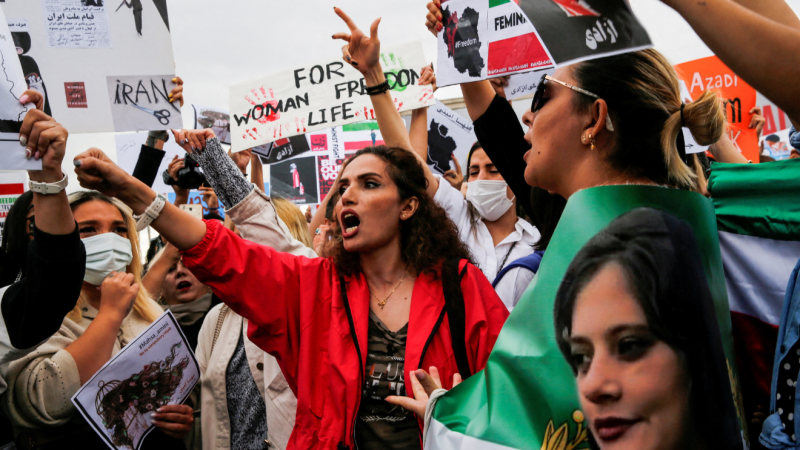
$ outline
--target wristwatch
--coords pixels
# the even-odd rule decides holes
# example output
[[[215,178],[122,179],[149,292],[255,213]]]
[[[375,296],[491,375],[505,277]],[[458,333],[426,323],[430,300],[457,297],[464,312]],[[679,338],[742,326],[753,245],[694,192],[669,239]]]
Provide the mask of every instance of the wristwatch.
[[[68,175],[64,173],[64,177],[59,181],[54,183],[40,182],[29,180],[29,188],[32,192],[37,193],[43,195],[49,195],[56,194],[61,192],[65,189],[68,184]]]

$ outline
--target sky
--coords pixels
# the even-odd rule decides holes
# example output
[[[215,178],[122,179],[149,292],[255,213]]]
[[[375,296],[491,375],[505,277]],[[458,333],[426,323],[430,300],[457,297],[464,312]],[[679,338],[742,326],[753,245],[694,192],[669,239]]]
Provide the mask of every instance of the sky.
[[[228,109],[228,88],[235,83],[341,54],[342,41],[334,40],[329,36],[348,29],[334,12],[333,7],[338,6],[350,15],[358,26],[366,30],[375,18],[382,17],[378,36],[385,46],[417,40],[422,43],[427,60],[433,61],[436,54],[435,39],[424,26],[427,0],[338,0],[334,1],[318,0],[243,0],[231,1],[209,0],[169,0],[169,12],[176,72],[185,82],[185,96],[188,102]],[[682,18],[673,10],[658,0],[631,0],[633,11],[648,31],[655,46],[674,64],[708,56],[712,54]],[[74,156],[91,147],[98,147],[114,158],[116,153],[113,133],[75,134],[70,136],[63,168],[72,175],[71,162]],[[435,95],[440,99],[461,97],[460,87],[441,88]],[[795,11],[800,13],[800,0],[787,0]],[[68,188],[70,192],[79,189],[74,180]]]

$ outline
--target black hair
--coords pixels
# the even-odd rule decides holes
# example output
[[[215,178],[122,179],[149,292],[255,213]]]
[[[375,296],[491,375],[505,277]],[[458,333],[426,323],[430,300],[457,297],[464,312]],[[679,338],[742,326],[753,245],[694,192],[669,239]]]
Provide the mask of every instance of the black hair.
[[[18,197],[9,210],[2,232],[2,249],[6,256],[4,264],[0,269],[0,287],[12,284],[21,272],[24,277],[26,270],[26,265],[29,243],[28,236],[29,230],[26,218],[28,212],[33,205],[33,191],[27,191]]]
[[[23,54],[27,54],[31,47],[32,41],[29,32],[11,32],[12,36],[15,46],[20,48],[23,50]]]
[[[326,219],[332,222],[335,222],[335,217],[334,219],[335,211],[335,207],[338,202],[339,198],[339,193],[331,190],[328,194],[330,197],[326,205],[325,216]]]
[[[480,142],[476,141],[471,147],[467,155],[466,163],[464,167],[465,175],[464,181],[466,182],[469,178],[469,169],[473,153],[477,150],[484,150]]]
[[[779,142],[780,140],[779,136],[775,134],[770,134],[772,135],[769,135],[764,138],[766,141],[773,142]]]
[[[742,445],[732,393],[730,377],[714,306],[703,266],[699,246],[689,224],[665,212],[649,208],[638,208],[615,219],[604,229],[588,241],[577,254],[569,266],[556,295],[554,310],[556,339],[564,357],[573,364],[569,341],[576,298],[601,269],[610,263],[617,263],[623,270],[631,293],[642,309],[652,332],[685,358],[691,380],[690,403],[692,419],[706,442],[720,449],[741,449]],[[577,368],[573,365],[573,373],[577,373]]]
[[[538,187],[531,187],[531,197],[530,195],[531,209],[534,215],[528,219],[537,228],[540,233],[540,238],[533,246],[535,250],[546,250],[553,235],[560,219],[567,202],[563,197],[557,194],[551,194],[547,191]]]

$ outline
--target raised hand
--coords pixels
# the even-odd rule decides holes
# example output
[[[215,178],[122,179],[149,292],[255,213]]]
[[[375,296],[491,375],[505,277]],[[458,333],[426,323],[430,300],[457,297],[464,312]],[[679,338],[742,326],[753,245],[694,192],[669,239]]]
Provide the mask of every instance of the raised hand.
[[[362,73],[365,73],[379,64],[380,52],[380,42],[378,38],[378,26],[381,20],[380,18],[376,19],[370,27],[370,36],[368,37],[359,29],[348,15],[343,12],[340,8],[334,7],[336,14],[343,20],[350,30],[350,34],[346,33],[337,33],[332,36],[333,39],[341,39],[349,43],[342,48],[343,55],[343,59]]]
[[[27,158],[42,159],[42,170],[29,171],[29,175],[33,181],[54,182],[60,181],[63,177],[61,166],[65,152],[69,131],[39,109],[28,111],[23,121],[20,132],[20,141],[26,144],[25,153]]]
[[[126,272],[111,272],[109,276],[104,279],[100,288],[101,293],[100,306],[97,313],[109,314],[121,322],[129,313],[132,308],[138,293],[139,285],[134,280],[134,275]]]
[[[426,16],[426,27],[434,36],[438,36],[438,32],[443,29],[441,8],[441,4],[440,0],[435,0],[430,2],[426,5],[428,12]]]
[[[91,148],[77,156],[73,161],[78,180],[81,186],[87,189],[96,190],[106,195],[113,197],[118,197],[135,179],[129,174],[118,166],[99,149],[95,148]]]
[[[183,89],[183,80],[179,77],[172,78],[172,82],[176,83],[176,87],[172,89],[171,93],[169,95],[169,100],[171,104],[176,100],[180,100],[180,104],[181,108],[184,104]]]
[[[760,107],[754,107],[748,112],[752,115],[750,124],[749,124],[748,128],[752,129],[756,129],[757,137],[760,138],[763,128],[765,124],[766,120],[762,114],[762,111]]]
[[[248,149],[238,152],[233,152],[229,150],[228,153],[229,156],[244,175],[248,169],[247,168],[251,161],[252,149]]]
[[[504,90],[509,84],[509,76],[503,76],[501,77],[493,78],[489,80],[493,88],[498,95],[504,98],[507,98]]]
[[[448,182],[453,187],[458,190],[461,190],[461,187],[464,180],[464,177],[462,173],[462,169],[458,160],[453,153],[450,158],[453,160],[455,166],[455,170],[449,170],[445,172],[443,176]]]
[[[201,152],[205,149],[206,141],[217,136],[215,134],[211,129],[189,130],[183,129],[185,130],[171,130],[177,143],[189,153],[197,151]]]
[[[433,64],[423,67],[421,72],[419,82],[418,80],[418,85],[431,85],[434,93],[438,89],[436,82],[436,76],[433,69]]]

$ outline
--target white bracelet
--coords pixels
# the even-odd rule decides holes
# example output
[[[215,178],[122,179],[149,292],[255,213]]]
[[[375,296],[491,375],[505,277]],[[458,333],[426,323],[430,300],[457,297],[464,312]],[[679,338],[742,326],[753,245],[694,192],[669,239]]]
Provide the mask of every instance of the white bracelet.
[[[140,216],[136,215],[132,216],[137,220],[136,225],[136,230],[141,231],[149,226],[154,221],[157,219],[168,201],[161,194],[157,194],[156,198],[153,201]]]

